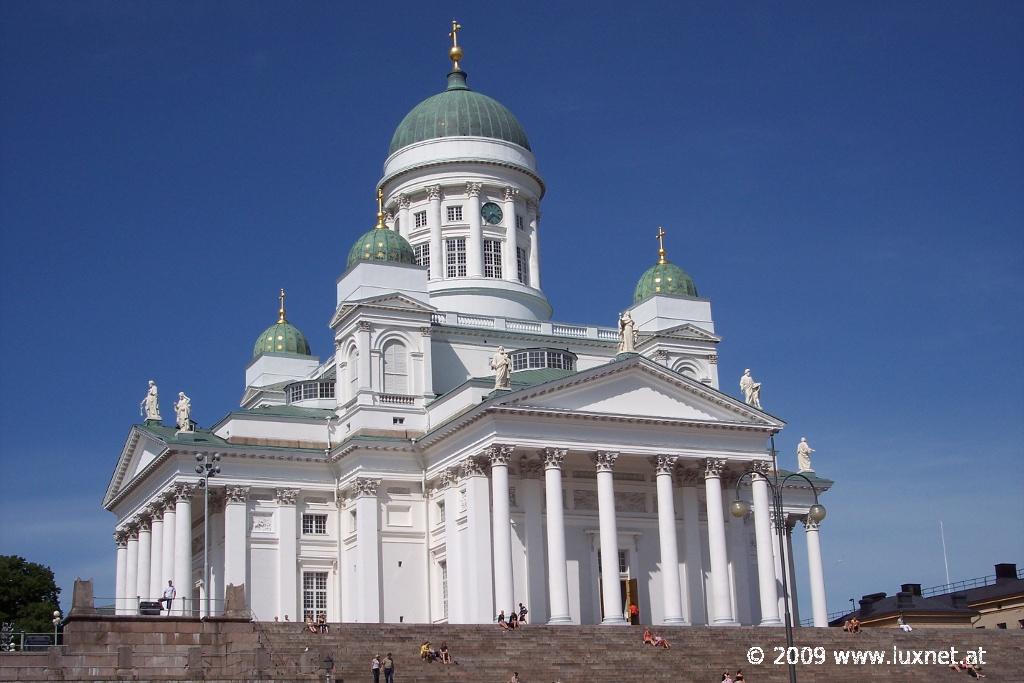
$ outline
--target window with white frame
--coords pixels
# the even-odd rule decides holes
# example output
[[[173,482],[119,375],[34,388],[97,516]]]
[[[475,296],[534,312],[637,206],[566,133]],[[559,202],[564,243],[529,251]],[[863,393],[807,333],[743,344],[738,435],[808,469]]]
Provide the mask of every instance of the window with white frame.
[[[484,239],[483,244],[484,276],[492,278],[502,278],[501,255],[501,241],[492,239]]]
[[[465,277],[467,273],[467,269],[466,238],[452,238],[445,241],[446,249],[446,277],[450,278],[459,277]]]
[[[427,215],[425,209],[424,211],[414,212],[414,227],[419,228],[426,227],[427,223]]]
[[[349,382],[349,398],[353,398],[356,396],[358,384],[358,351],[354,348],[349,352],[347,364],[347,370]]]
[[[446,210],[447,222],[451,223],[456,222],[461,222],[463,219],[462,205],[454,205],[452,206],[448,206]]]
[[[516,215],[515,220],[516,227],[519,231],[524,229],[524,221],[522,215]]]
[[[327,535],[327,514],[303,514],[302,521],[302,533],[305,535]]]
[[[322,613],[326,615],[327,609],[327,572],[303,572],[303,620],[311,616],[314,620]]]
[[[447,619],[448,615],[448,578],[447,565],[446,561],[439,562],[439,569],[441,586],[442,608],[442,612],[443,618]]]
[[[407,355],[405,345],[398,341],[390,341],[385,345],[383,355],[383,392],[391,394],[408,394],[408,384]]]
[[[438,523],[445,523],[445,506],[444,501],[438,501],[437,505],[438,515]]]
[[[289,403],[294,403],[302,400],[331,398],[335,398],[335,386],[333,382],[314,382],[303,382],[291,384],[287,387],[288,399]]]
[[[521,247],[516,247],[517,265],[517,277],[520,282],[527,285],[530,283],[528,281],[529,277],[526,249]]]
[[[429,243],[425,242],[413,246],[414,254],[417,265],[429,268],[430,264],[430,247]]]

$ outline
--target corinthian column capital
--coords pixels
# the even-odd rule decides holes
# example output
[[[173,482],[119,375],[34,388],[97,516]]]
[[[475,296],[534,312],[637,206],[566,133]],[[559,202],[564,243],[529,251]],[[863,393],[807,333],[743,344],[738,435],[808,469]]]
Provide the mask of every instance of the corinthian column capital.
[[[619,457],[619,453],[614,451],[597,451],[592,457],[594,463],[596,467],[597,472],[613,472],[616,461]]]
[[[515,447],[510,445],[495,444],[485,449],[484,456],[489,459],[492,466],[507,466],[510,464],[512,455]]]
[[[659,455],[651,459],[657,475],[672,475],[678,460],[678,456],[666,455]]]

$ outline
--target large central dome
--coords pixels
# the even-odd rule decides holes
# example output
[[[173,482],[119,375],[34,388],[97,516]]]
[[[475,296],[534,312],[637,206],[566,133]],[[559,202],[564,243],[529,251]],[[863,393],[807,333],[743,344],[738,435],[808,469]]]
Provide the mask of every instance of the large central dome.
[[[530,150],[530,146],[524,130],[513,114],[504,105],[489,97],[471,90],[467,85],[465,72],[459,68],[448,74],[448,86],[445,91],[426,99],[411,110],[397,127],[390,144],[389,154],[393,154],[401,148],[420,141],[455,136],[470,136],[490,138],[506,141]]]

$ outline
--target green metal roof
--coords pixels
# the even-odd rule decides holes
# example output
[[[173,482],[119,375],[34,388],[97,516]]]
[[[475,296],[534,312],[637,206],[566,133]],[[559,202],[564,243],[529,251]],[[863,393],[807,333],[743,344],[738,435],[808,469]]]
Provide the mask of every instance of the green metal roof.
[[[254,359],[266,353],[282,353],[295,354],[301,356],[312,356],[309,344],[302,332],[286,321],[281,321],[270,326],[259,336],[254,346],[252,358]]]
[[[197,429],[193,432],[178,432],[176,427],[159,424],[146,423],[136,426],[142,431],[149,433],[168,445],[195,444],[229,446],[228,442],[207,430]]]
[[[458,70],[449,73],[446,90],[423,101],[409,112],[396,129],[390,144],[389,155],[406,146],[420,141],[453,136],[471,136],[493,138],[516,144],[528,150],[530,146],[524,130],[514,115],[500,103],[485,95],[472,91],[467,85],[465,72]]]
[[[644,272],[637,284],[634,294],[634,303],[638,303],[656,294],[695,297],[699,296],[693,279],[684,271],[673,263],[666,261],[662,263],[658,263]]]
[[[393,230],[375,227],[360,237],[353,245],[350,250],[347,261],[347,268],[351,268],[360,261],[376,261],[395,262],[415,265],[416,261],[412,247],[406,239]]]
[[[314,408],[286,405],[275,405],[271,406],[265,406],[239,411],[235,411],[231,414],[281,417],[288,417],[312,419],[325,419],[334,415],[336,411],[329,409]]]

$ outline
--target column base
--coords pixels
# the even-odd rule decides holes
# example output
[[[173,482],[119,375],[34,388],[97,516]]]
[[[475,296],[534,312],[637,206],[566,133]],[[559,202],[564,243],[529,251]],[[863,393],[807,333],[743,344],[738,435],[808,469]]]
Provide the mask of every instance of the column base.
[[[781,627],[785,625],[781,619],[777,619],[775,620],[764,620],[758,625],[761,627]]]
[[[615,617],[607,617],[602,620],[601,625],[629,625],[626,619],[621,616]]]
[[[689,621],[683,617],[666,617],[663,622],[664,625],[686,626],[690,625]]]
[[[569,625],[573,624],[571,617],[567,616],[555,616],[549,619],[546,625]]]
[[[711,625],[713,627],[739,627],[740,623],[738,621],[730,620],[728,621],[713,621]]]

